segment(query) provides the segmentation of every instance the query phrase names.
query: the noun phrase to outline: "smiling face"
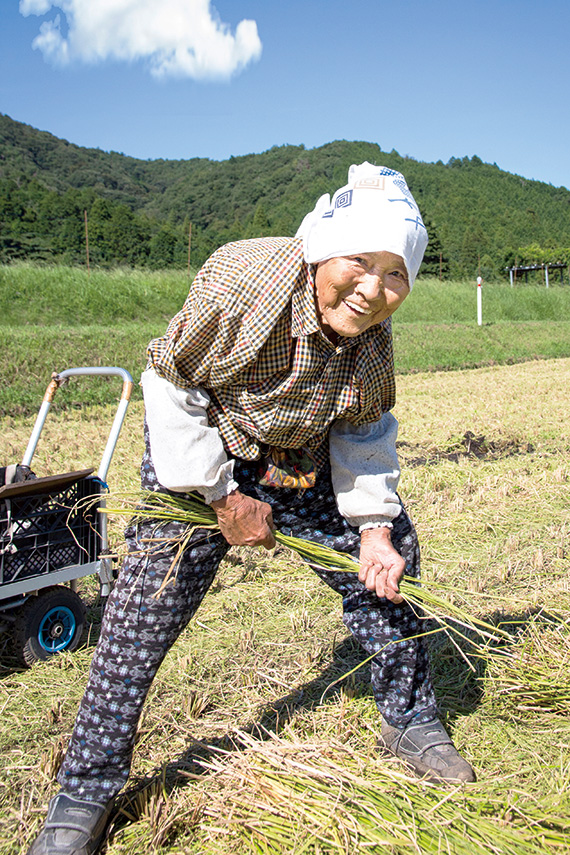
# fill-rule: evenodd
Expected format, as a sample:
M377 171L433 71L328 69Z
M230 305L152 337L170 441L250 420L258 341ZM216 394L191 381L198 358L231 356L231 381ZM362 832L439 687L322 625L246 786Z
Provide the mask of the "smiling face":
M316 304L320 323L324 333L333 341L339 336L354 337L389 317L402 303L409 293L408 274L402 257L386 251L336 257L318 263L315 278Z

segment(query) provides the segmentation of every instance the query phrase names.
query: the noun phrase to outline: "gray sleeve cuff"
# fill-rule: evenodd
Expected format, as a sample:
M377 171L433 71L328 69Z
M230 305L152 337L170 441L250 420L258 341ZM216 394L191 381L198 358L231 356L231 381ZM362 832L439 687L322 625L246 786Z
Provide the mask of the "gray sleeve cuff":
M397 422L391 413L385 413L379 422L356 426L343 419L336 421L330 429L329 440L332 482L339 510L351 525L371 527L390 522L400 514L401 506L397 491L400 471L396 448Z

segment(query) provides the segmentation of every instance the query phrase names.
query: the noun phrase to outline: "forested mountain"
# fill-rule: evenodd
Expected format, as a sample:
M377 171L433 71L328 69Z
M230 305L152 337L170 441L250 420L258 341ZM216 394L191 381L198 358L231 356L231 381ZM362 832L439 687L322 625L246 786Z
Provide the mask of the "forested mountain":
M124 264L157 267L186 264L190 223L193 264L200 264L215 247L229 240L268 234L292 234L321 193L331 192L346 181L348 165L366 160L403 171L422 211L431 238L423 272L456 276L475 276L479 268L487 279L502 275L506 262L570 260L570 191L507 173L475 157L453 158L448 162L426 163L381 150L377 143L338 141L313 149L288 145L219 162L203 158L176 161L135 159L118 153L82 148L0 114L0 261L25 259L85 264L85 223L87 219L91 264Z

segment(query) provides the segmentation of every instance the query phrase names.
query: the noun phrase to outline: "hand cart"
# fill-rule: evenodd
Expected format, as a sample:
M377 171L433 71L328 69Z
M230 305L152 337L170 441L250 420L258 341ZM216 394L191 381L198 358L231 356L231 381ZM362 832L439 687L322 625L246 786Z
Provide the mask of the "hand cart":
M77 592L77 579L97 572L103 597L109 594L113 579L112 564L108 549L107 514L98 512L105 504L106 478L133 387L132 377L125 369L112 367L80 367L54 373L44 396L22 463L29 468L56 390L74 376L118 376L123 380L122 394L96 476L88 469L0 486L0 631L13 631L14 653L23 665L29 665L65 650L74 650L81 641L85 622L85 607Z

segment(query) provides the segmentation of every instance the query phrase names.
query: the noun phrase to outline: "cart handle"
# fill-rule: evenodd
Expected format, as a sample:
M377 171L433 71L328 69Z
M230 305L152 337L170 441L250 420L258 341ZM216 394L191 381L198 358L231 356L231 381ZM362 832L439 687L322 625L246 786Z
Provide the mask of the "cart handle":
M45 394L25 453L22 460L23 465L30 466L44 424L56 391L62 385L72 376L120 376L123 380L123 384L121 397L98 471L98 477L105 483L110 464L124 419L133 387L133 379L129 372L119 367L81 367L67 369L58 373L54 372Z

